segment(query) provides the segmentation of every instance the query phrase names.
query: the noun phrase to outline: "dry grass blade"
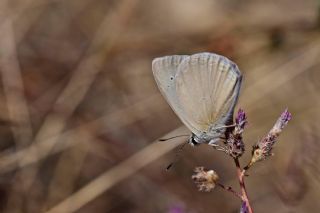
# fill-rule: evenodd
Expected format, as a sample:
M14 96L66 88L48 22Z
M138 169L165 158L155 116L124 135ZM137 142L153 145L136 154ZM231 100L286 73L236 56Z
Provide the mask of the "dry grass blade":
M134 1L125 2L119 3L118 13L120 13L120 16L112 14L105 17L101 25L95 35L89 48L84 60L82 60L74 72L74 74L60 96L55 103L53 108L55 111L46 117L42 126L34 139L35 143L43 143L46 139L46 138L59 135L63 130L68 120L89 89L97 74L101 71L101 67L105 58L105 53L110 50L118 33L122 30L123 22L130 14L129 10L134 8ZM28 177L25 177L26 182L25 184L28 189L36 174L36 170L33 172L28 171ZM113 28L111 27L116 26L117 30L114 29L110 37L106 35L107 29ZM102 52L93 53L93 51L99 49L99 45L102 45L103 43L105 47ZM53 141L50 146L46 145L48 152L49 153L57 141ZM19 160L23 161L27 161L30 156L26 156ZM33 153L32 159L33 157L41 153ZM54 137L55 139L59 139L59 137Z
M81 170L87 153L88 153L90 144L94 139L91 134L88 130L84 130L78 133L76 138L71 138L71 141L64 141L72 144L72 141L79 141L78 146L74 146L63 153L60 157L54 172L53 171L53 176L48 187L48 193L45 206L51 206L67 196L73 192L74 188L74 184Z
M71 147L79 144L78 140L76 140L77 135L81 134L81 132L87 129L95 128L99 131L104 132L111 132L115 129L121 128L136 121L136 120L143 119L150 115L146 112L148 107L152 107L152 109L161 110L163 105L159 104L159 100L160 96L157 94L146 99L140 102L134 104L126 108L118 110L106 115L101 118L80 126L74 129L67 130L60 135L56 135L51 137L46 138L42 143L36 143L32 145L28 148L18 151L14 153L3 153L0 157L0 174L2 174L13 170L17 168L17 163L20 162L19 166L23 167L37 162L49 156L49 155L58 153ZM99 127L104 124L108 124L112 124L107 129ZM58 139L63 142L55 146L56 142ZM133 114L136 116L128 118L128 114ZM54 147L54 149L50 148Z
M0 7L0 10L4 11L3 17L1 19L3 20L0 25L0 30L1 34L0 38L0 69L5 95L7 106L9 113L9 117L12 124L12 128L17 148L21 148L29 143L32 137L32 130L27 102L24 95L24 86L17 57L16 46L13 30L12 21L10 17L12 15L7 13L8 11L5 5L6 1L2 1L2 7Z
M82 61L79 64L69 82L57 100L53 107L54 112L48 115L45 119L42 126L34 138L34 144L41 143L47 138L51 137L51 143L42 145L45 146L48 154L49 154L59 140L59 136L65 127L66 123L89 89L96 76L101 70L106 54L111 48L117 36L123 28L123 21L125 21L134 7L136 1L128 1L120 3L116 14L109 14L105 17L94 36L90 45ZM14 185L19 190L13 190L10 194L8 204L9 208L18 210L22 201L21 198L23 195L22 191L26 192L34 181L38 170L37 165L23 170L16 175L17 179L23 179L24 181ZM39 158L38 156L43 154L38 152L38 149L32 149L32 155L23 155L18 164L25 164L22 162L29 162ZM100 49L100 45L105 46L104 51L96 51ZM107 34L107 29L111 29L114 28L111 34ZM14 205L14 203L21 203L18 205ZM30 195L29 199L33 199Z
M317 59L319 58L320 48L320 44L318 40L314 41L301 51L299 55L294 58L289 60L281 66L260 78L260 80L250 86L243 92L243 96L249 97L245 103L243 104L247 106L247 112L253 109L256 101L263 97L270 92L276 90L279 86L284 84L288 82L300 74L307 71L317 63L318 63Z
M46 212L51 213L74 212L78 210L83 206L94 199L113 186L119 182L127 178L132 175L145 166L149 164L177 146L186 141L180 140L176 140L178 141L167 143L157 143L157 141L153 142L145 148L140 151L119 164L111 169L102 174L78 191L69 197L61 203ZM164 136L165 137L181 134L185 128L181 127Z

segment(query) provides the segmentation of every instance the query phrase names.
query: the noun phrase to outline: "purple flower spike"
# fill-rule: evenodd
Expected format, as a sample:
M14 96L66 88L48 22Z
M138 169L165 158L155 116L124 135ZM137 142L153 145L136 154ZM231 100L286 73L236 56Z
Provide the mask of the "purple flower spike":
M291 113L290 113L287 108L281 115L274 126L272 130L271 130L273 133L278 135L291 119L292 117Z
M247 122L246 118L247 119L245 112L243 111L245 110L239 109L238 112L236 119L236 123L242 130Z
M265 159L269 156L273 154L272 152L273 146L276 142L278 137L282 131L283 129L291 119L292 117L291 113L286 109L281 115L273 127L266 136L257 143L253 148L253 156L250 164L252 164L258 161L264 160Z
M292 116L290 112L289 112L287 108L281 115L281 119L286 123L291 120Z
M239 109L235 120L236 120L234 129L233 130L228 136L227 140L226 153L233 157L234 158L239 158L244 153L245 149L245 145L242 139L242 134L244 130L245 125L247 122L247 118L245 113L244 110L240 109Z

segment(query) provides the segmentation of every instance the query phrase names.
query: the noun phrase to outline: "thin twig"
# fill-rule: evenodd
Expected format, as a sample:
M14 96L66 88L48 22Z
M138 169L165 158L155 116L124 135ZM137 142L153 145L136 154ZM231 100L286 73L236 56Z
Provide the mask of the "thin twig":
M237 197L241 199L242 200L243 200L243 196L234 190L232 187L228 186L224 186L223 184L219 183L217 183L218 186L227 191L232 193L233 194Z
M251 161L247 164L248 165L244 167L242 171L242 175L246 175L244 174L250 169L253 164L253 162Z

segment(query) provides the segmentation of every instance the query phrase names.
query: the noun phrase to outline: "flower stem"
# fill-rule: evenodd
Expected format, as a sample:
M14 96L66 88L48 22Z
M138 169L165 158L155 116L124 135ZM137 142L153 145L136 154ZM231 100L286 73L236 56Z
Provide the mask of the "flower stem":
M235 189L234 191L232 187L228 186L224 186L223 184L219 183L217 183L218 186L227 191L232 193L234 195L242 200L243 200L243 199L242 195L235 191Z
M242 172L238 158L234 158L235 166L236 164L237 174L241 190L242 196L242 200L247 203L246 204L248 208L249 213L253 213L253 210L250 204L248 196L246 190L244 180L244 173Z

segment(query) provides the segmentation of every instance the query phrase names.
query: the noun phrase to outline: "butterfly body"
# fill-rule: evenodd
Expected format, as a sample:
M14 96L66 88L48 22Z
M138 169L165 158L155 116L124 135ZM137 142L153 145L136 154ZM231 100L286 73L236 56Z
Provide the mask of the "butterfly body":
M154 59L152 63L152 68L154 76L161 93L181 120L192 132L188 142L192 145L196 145L204 143L215 146L221 138L225 135L228 125L232 124L233 120L233 113L238 97L241 85L241 81L242 77L237 65L225 57L212 53L200 53L189 56L185 55L179 55L167 56Z
M222 135L222 131L218 129L219 130L212 130L212 131L208 133L204 132L202 134L198 135L192 133L188 141L189 144L193 146L199 145L203 143L206 143L210 145L212 144L216 144L220 139Z

